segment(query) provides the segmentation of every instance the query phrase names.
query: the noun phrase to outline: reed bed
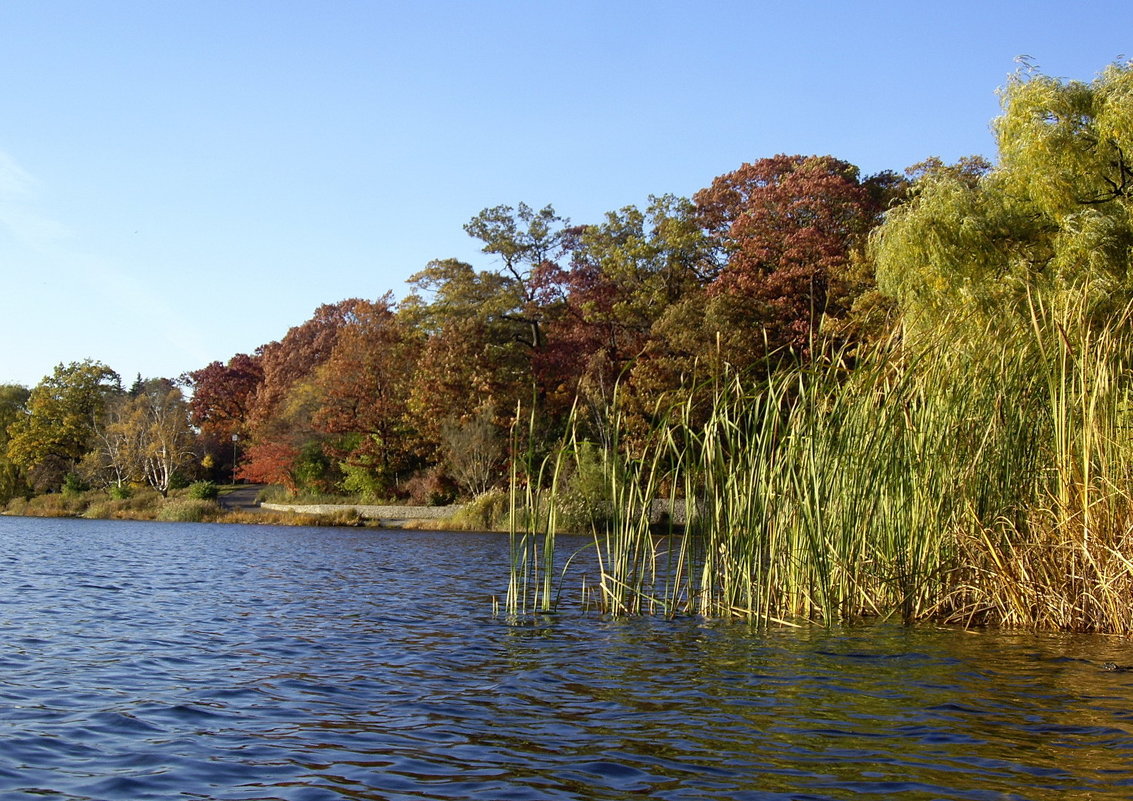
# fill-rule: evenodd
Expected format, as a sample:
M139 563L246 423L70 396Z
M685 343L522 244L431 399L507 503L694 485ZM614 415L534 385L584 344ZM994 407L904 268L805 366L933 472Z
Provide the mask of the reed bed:
M784 370L779 364L757 376L724 373L703 392L685 392L686 400L657 415L661 421L630 457L618 441L604 453L602 466L612 510L609 520L592 528L599 577L585 595L605 613L739 617L766 624L887 617L1064 630L1133 632L1133 541L1129 487L1131 338L1128 313L1101 325L1089 319L1082 304L1043 305L1031 300L1014 327L1002 320L979 325L968 319L936 326L933 335L896 337L851 360L843 351ZM581 449L580 425L573 425L560 448L544 460L512 460L513 554L510 611L553 611L564 588L554 557L556 517L565 481ZM659 526L652 510L657 497L667 497L684 526ZM614 432L626 430L616 401L610 412ZM708 394L707 414L694 399Z

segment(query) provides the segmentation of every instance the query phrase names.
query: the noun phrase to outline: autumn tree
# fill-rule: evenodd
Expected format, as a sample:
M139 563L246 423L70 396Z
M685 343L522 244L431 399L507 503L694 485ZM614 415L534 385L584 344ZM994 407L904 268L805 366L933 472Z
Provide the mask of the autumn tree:
M7 430L27 413L27 404L30 393L27 388L19 385L0 385L0 507L13 498L27 493L28 489L23 472L19 465L7 456L7 447L10 437Z
M442 457L442 428L447 421L464 420L490 407L497 411L496 424L505 426L518 401L528 402L531 392L527 367L516 352L514 343L495 339L491 327L484 319L451 320L423 343L407 401L413 426L419 437L425 458L438 462Z
M341 328L330 356L317 372L314 385L320 402L313 418L314 428L326 435L323 448L338 462L346 477L346 490L377 496L386 495L394 488L399 477L414 467L414 433L408 423L407 404L420 342L416 334L395 312L392 296L388 294L375 303L356 303L348 323Z
M717 271L711 244L694 215L694 207L687 199L667 195L650 198L650 205L643 211L632 205L607 213L602 223L581 227L576 239L569 274L562 279L569 291L569 307L572 318L600 332L601 346L621 359L638 351L655 323L667 309L708 283Z
M441 430L446 421L465 421L489 406L497 410L497 424L506 425L502 417L515 409L517 401L527 402L531 396L531 348L521 340L524 328L508 317L516 302L513 280L495 271L481 271L464 262L451 259L435 261L409 279L412 291L400 306L399 317L425 335L408 401L412 422L426 450L424 456L435 461L441 459Z
M293 494L308 483L300 478L298 461L301 449L290 442L278 440L266 440L259 442L254 442L246 449L244 461L237 468L235 478L254 483L280 485Z
M292 327L282 339L259 348L259 365L263 376L251 400L248 416L251 427L257 429L270 425L272 417L293 387L311 376L315 369L329 358L341 329L352 319L356 308L365 301L354 298L331 304L325 304L318 307L311 318L300 325Z
M122 391L119 375L101 362L86 360L65 365L60 364L31 391L27 403L27 414L9 426L8 458L26 472L34 489L39 492L60 489L66 475L74 470L89 449L95 423L102 413L108 399Z
M214 470L219 475L232 475L238 455L238 450L248 439L251 408L263 376L260 355L236 354L226 364L216 360L203 368L185 374L182 379L192 390L190 405L191 421L199 430L206 468Z
M548 328L550 341L561 346L559 374L573 379L562 389L580 397L593 424L591 434L603 442L609 438L605 423L615 386L622 381L623 399L628 389L625 378L643 359L665 359L671 356L669 344L657 324L675 308L686 308L691 298L700 295L717 270L711 238L703 231L690 200L670 195L652 198L644 210L631 206L607 213L601 223L579 227L573 239L569 267L556 279L565 292L565 309Z
M190 409L193 424L204 430L223 435L247 433L247 423L256 392L263 379L260 355L235 354L226 364L216 360L203 368L186 374L183 378L192 389Z
M366 302L358 299L347 299L334 304L326 304L317 308L311 319L290 329L282 340L267 344L258 350L259 366L263 376L250 399L246 420L250 439L235 477L250 481L286 484L312 472L299 464L305 453L317 460L321 459L321 435L316 431L312 422L320 401L314 383L316 370L330 357L340 332L353 318L356 307Z
M708 343L718 337L728 360L742 365L761 358L766 349L805 349L826 315L837 316L845 313L845 298L834 298L829 291L832 278L847 269L855 249L863 245L868 232L879 221L881 193L870 188L873 181L890 181L889 176L862 181L857 167L829 156L777 156L747 164L714 180L710 186L693 195L698 214L707 232L718 239L723 266L710 288L711 302L706 306Z

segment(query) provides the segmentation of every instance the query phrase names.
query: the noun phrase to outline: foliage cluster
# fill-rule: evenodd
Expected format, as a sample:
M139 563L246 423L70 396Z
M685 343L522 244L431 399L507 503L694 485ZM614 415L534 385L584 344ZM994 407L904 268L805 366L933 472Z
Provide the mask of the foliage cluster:
M464 226L492 262L487 269L439 258L411 277L409 294L325 304L280 340L171 380L138 381L126 391L113 371L93 360L59 367L34 389L0 387L0 500L18 504L33 493L53 493L42 505L67 513L81 496L76 483L115 488L121 504L144 486L166 496L188 480L242 479L277 485L291 495L439 503L469 497L468 525L496 523L504 486L516 537L513 609L551 604L555 531L593 531L602 567L598 597L609 612L740 614L762 620L883 614L1087 629L1130 630L1129 605L1117 599L1131 587L1128 393L1133 267L1133 67L1113 64L1088 84L1022 70L1003 89L996 165L974 156L949 165L931 158L905 172L868 175L832 156L776 155L739 166L686 199L664 194L577 226L548 206L487 207ZM653 502L660 497L680 505L687 537L658 541ZM191 498L164 514L207 517L206 498Z
M219 488L213 481L197 481L187 487L186 493L189 498L199 500L216 500L219 494Z
M1133 175L1123 155L1133 146L1133 69L1113 66L1089 86L1020 73L1004 91L998 167L969 160L953 167L928 163L903 204L874 232L871 252L881 284L896 299L896 326L885 340L816 349L809 359L766 360L764 373L705 382L708 416L696 411L696 391L666 408L637 451L606 462L617 514L612 526L594 537L601 567L596 601L610 613L739 615L767 623L883 615L1084 631L1133 632L1133 494L1130 490L1133 335L1129 269ZM515 536L512 611L551 608L562 588L555 585L553 512ZM657 538L648 501L666 488L682 498L687 529Z
M61 491L73 495L91 488L113 487L121 495L127 495L132 487L149 487L164 495L185 483L186 473L196 470L200 457L198 440L189 423L189 406L181 390L173 381L162 379L143 381L140 377L128 391L123 389L118 374L99 362L88 360L59 366L30 391L11 386L0 388L0 422L6 422L0 435L0 503L18 496Z
M398 303L390 294L373 301L352 299L319 307L311 319L291 329L281 340L185 375L192 391L191 416L207 454L203 461L244 480L281 485L291 493L345 493L367 502L392 499L436 503L479 496L507 482L509 430L533 408L540 424L525 446L546 454L561 435L577 398L588 412L586 438L608 446L608 410L616 383L631 398L626 413L639 430L648 430L657 404L677 391L690 370L719 372L727 364L748 367L772 354L806 353L819 330L836 322L851 331L855 297L874 290L868 270L860 268L867 235L905 183L891 173L863 178L855 166L830 157L778 156L759 160L717 179L692 199L653 196L645 209L625 206L594 225L574 225L550 207L501 206L484 209L464 227L496 264L487 270L453 259L438 259L410 278L410 294Z

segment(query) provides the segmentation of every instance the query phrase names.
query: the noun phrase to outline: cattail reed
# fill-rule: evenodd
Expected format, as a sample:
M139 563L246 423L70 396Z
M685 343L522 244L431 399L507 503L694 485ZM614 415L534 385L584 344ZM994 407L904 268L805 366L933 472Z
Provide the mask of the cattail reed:
M1104 326L1089 321L1081 306L1049 307L1032 300L1025 325L1013 327L956 320L936 327L932 336L893 338L852 359L837 350L787 368L771 363L761 374L719 373L708 387L711 404L706 418L696 410L691 387L629 456L617 438L625 424L616 399L609 413L614 440L601 461L612 514L592 531L599 577L588 593L605 613L739 617L763 624L885 617L1084 631L1133 632L1133 543L1128 486L1131 449L1129 380L1131 337L1128 313ZM526 530L516 533L510 609L550 609L557 593L552 550L563 475L580 449L579 425L574 425L555 454L513 479L513 501L524 506ZM656 522L657 498L668 505L667 526Z

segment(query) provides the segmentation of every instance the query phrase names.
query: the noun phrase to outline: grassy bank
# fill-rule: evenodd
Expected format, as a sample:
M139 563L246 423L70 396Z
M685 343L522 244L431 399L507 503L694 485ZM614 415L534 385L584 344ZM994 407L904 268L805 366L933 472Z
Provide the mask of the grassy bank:
M851 359L846 353L757 377L727 377L687 397L698 398L664 412L646 439L608 453L601 464L611 516L593 535L600 568L596 586L585 589L591 603L610 614L737 616L763 622L881 617L1080 631L1133 632L1133 503L1129 493L1131 340L1128 313L1099 326L1072 304L1051 308L1034 303L1026 309L1025 324L1012 327L958 320L935 327L932 338L904 336ZM577 427L558 454L516 480L516 505L545 510L514 531L511 611L552 608L564 590L552 553L565 482L581 452ZM660 531L650 520L649 501L665 494L678 498L688 523L682 531Z
M55 493L10 501L3 510L3 514L44 517L78 517L92 519L140 520L170 522L206 522L306 526L357 526L366 524L357 513L347 508L332 513L316 515L225 508L212 493L202 493L214 497L193 497L202 494L189 488L170 492L168 498L150 489L135 489L128 492L112 492L105 490ZM221 487L219 493L224 493L226 488Z

